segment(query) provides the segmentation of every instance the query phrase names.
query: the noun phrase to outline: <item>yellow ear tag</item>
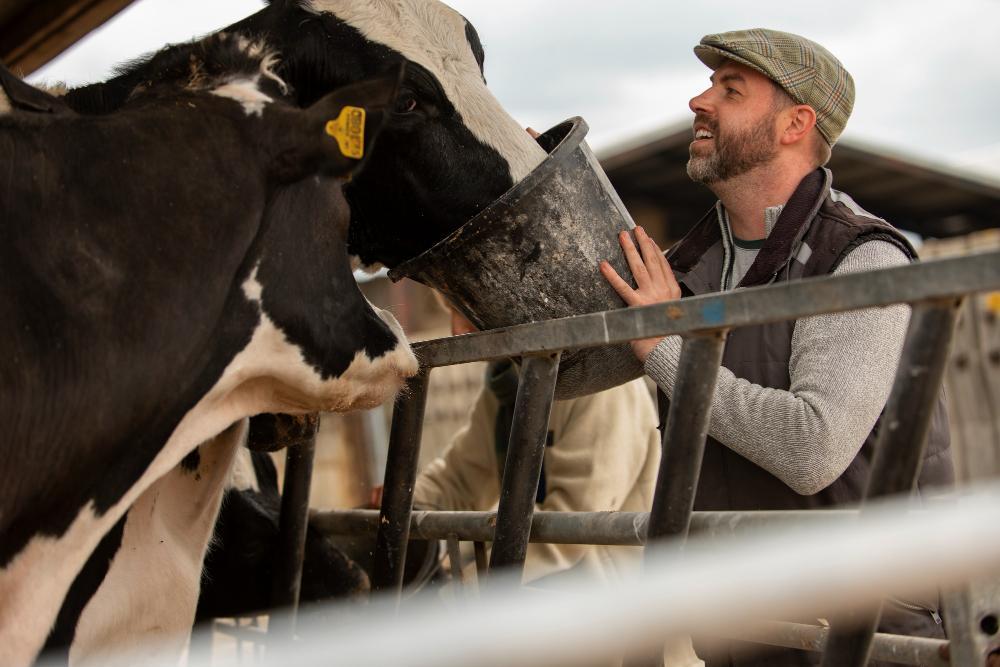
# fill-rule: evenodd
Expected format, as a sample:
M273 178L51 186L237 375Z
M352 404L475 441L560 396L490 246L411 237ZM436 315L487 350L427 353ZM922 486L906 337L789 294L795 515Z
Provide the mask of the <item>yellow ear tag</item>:
M361 159L364 153L364 133L366 114L365 108L350 106L345 106L336 120L328 121L325 129L326 133L336 139L343 155L350 158Z
M991 292L986 297L986 307L994 313L1000 314L1000 292Z

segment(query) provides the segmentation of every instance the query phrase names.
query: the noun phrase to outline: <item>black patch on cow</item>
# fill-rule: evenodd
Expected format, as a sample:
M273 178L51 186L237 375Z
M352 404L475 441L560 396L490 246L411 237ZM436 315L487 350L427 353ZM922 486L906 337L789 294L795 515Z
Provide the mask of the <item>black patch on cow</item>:
M305 444L314 438L319 428L320 418L318 412L302 415L274 414L262 414L251 417L249 421L249 428L246 445L249 450L266 452L275 451L288 447L293 447Z
M268 454L251 452L261 491L229 489L225 494L212 545L206 557L196 619L202 621L217 617L245 616L270 608L271 585L276 566L280 501L276 486L276 470ZM304 603L365 594L369 588L368 577L362 568L310 526L307 533L300 600ZM274 483L265 482L269 477Z
M275 220L295 220L297 225L275 224L270 226L265 237L257 277L262 286L262 307L291 343L300 347L304 358L325 380L341 375L354 359L356 351L363 349L370 359L378 358L398 346L398 339L361 296L351 270L345 248L346 229L331 223L348 216L345 203L335 190L337 183L307 179L283 189L274 195L268 207L268 217ZM344 308L347 300L355 302L352 308ZM314 267L308 271L301 270L302 266Z
M200 465L201 459L199 449L195 448L181 460L180 464L181 468L189 472L197 472Z
M69 664L69 649L75 636L76 628L83 610L105 578L113 560L120 547L127 515L126 513L103 537L74 581L64 599L55 624L49 635L43 650L45 654L42 662L47 665L54 665L57 660L62 664Z

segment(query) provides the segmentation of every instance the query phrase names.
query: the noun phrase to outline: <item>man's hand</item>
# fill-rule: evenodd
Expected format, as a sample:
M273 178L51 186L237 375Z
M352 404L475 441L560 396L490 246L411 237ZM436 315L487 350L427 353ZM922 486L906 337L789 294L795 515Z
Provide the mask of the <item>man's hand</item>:
M678 299L681 295L681 290L665 257L653 239L647 235L642 227L636 227L635 234L639 246L638 250L627 232L620 232L619 240L630 269L638 287L634 289L618 275L614 268L605 260L600 263L599 267L602 274L628 306L644 306ZM639 360L644 363L649 353L664 337L648 338L631 342L633 350Z

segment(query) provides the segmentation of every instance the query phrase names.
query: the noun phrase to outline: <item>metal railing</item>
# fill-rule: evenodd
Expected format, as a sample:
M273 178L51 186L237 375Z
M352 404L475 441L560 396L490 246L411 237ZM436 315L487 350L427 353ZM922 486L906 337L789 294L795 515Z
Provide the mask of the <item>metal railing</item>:
M372 583L374 590L400 592L407 544L410 537L459 539L494 543L489 570L521 571L529 539L597 544L640 544L666 538L685 538L689 529L727 531L807 516L818 521L849 521L858 514L843 511L699 513L692 510L711 409L711 399L727 333L731 329L842 311L908 302L913 308L892 393L887 404L866 498L907 492L914 487L959 308L966 294L1000 289L1000 251L870 272L812 279L684 299L670 303L584 315L414 344L422 369L396 398L381 509L376 520L374 512L333 512L313 519L331 533L377 533ZM534 515L534 505L548 420L561 351L673 334L685 336L676 381L664 432L663 453L652 507L648 515L606 513ZM478 513L413 513L413 491L429 374L434 367L521 356L523 362L498 511L495 516ZM870 613L835 622L829 633L799 636L801 649L825 649L824 665L865 665L874 645L878 653L914 645L908 637L874 636L879 614ZM986 646L982 637L962 626L955 616L949 648L954 664L982 664ZM797 629L783 626L776 636L760 636L763 642L784 645ZM287 510L304 517L308 507L302 501ZM922 645L940 654L942 644ZM917 659L904 651L904 661Z

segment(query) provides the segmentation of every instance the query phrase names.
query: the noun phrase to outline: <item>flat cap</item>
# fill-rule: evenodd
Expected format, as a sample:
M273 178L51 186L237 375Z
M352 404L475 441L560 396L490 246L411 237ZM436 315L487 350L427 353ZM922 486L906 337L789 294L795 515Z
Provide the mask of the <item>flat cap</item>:
M706 35L694 49L696 56L711 69L716 70L726 59L738 62L762 73L786 91L797 103L810 105L816 113L818 130L831 147L843 131L853 108L855 92L853 79L840 61L821 45L795 34L766 29L751 29Z

